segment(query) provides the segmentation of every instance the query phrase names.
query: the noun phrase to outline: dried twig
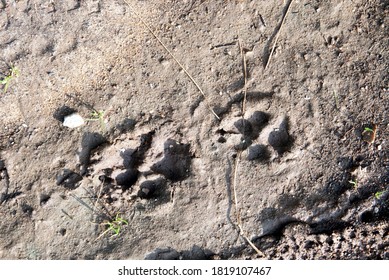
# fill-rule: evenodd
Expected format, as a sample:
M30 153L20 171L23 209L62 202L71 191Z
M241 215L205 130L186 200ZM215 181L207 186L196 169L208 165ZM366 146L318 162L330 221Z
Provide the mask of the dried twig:
M242 116L244 116L246 108L247 92L247 67L246 56L242 46L241 41L242 40L238 39L239 44L240 52L242 59L243 70L244 82L244 89L243 87L244 97L242 107Z
M236 158L234 170L233 187L234 199L235 211L236 215L237 225L239 229L239 233L248 243L256 252L261 257L265 256L265 254L261 251L258 248L254 243L253 244L249 238L248 238L243 229L239 206L238 205L238 201L236 189L237 185L236 181L238 176L238 169L241 156L241 152L240 150Z
M286 11L283 16L281 24L279 28L273 45L270 53L269 57L265 66L265 70L267 68L269 64L274 51L280 34L280 32L283 26L288 13L293 0L290 0L288 4L287 3Z
M135 10L127 0L123 0L134 14L137 16L140 21L148 30L159 43L165 50L173 59L179 66L184 72L196 87L203 96L207 105L215 117L219 120L220 120L220 118L213 109L212 109L207 100L207 97L204 92L199 85L192 76L186 69L178 60L175 56L155 33L151 28L145 21Z

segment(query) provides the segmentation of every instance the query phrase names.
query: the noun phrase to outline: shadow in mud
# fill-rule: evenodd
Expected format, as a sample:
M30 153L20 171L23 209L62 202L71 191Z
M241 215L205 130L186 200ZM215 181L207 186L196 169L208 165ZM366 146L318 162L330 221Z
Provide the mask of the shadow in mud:
M244 94L245 93L242 92L238 93L233 96L229 96L229 99L226 105L222 106L218 105L218 106L213 107L213 109L217 115L221 118L226 114L230 112L232 105L235 104L243 102L244 98ZM272 98L274 94L274 92L268 92L252 91L248 91L246 95L247 101L253 101L251 102L259 101L263 99Z
M281 206L277 208L266 208L261 211L258 216L258 221L261 225L262 229L262 233L251 240L260 247L262 238L271 236L278 240L281 237L286 226L293 223L300 223L308 226L308 230L307 234L325 234L329 235L334 232L343 230L348 227L361 222L366 223L374 222L382 220L389 220L389 187L387 187L380 197L376 198L378 190L382 189L379 184L371 183L360 187L356 189L351 182L352 177L349 171L354 167L354 164L350 164L348 170L333 176L329 179L322 189L314 193L306 195L302 193L293 196L286 194L280 197L277 204ZM299 219L294 218L295 214L303 209L312 215ZM356 217L345 218L349 211L358 207L360 214ZM348 196L343 196L348 190L352 194ZM373 200L373 204L369 203L366 206L365 202Z

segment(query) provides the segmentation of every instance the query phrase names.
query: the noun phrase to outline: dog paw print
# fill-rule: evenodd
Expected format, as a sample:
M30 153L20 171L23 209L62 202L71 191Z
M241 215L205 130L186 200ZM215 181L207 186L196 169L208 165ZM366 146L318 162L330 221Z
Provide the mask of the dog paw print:
M138 144L134 145L134 140L127 148L124 144L121 148L114 147L106 152L102 151L98 161L99 167L90 159L96 148L107 141L98 134L90 134L84 135L81 145L80 160L80 165L83 171L83 176L98 176L99 181L103 186L100 192L100 197L104 198L107 203L112 203L117 200L124 194L133 198L149 199L159 197L168 197L167 192L168 182L175 182L184 180L190 175L192 155L189 144L180 143L172 139L168 139L164 141L162 158L160 158L159 146L152 146L155 131L153 130L147 133L141 134L138 138ZM67 183L67 178L72 179L74 176L68 172L59 179L62 185L62 182ZM115 155L109 152L115 150L119 150L119 154ZM112 166L104 164L105 161L109 163L118 163ZM147 163L150 157L153 159L151 163ZM82 180L81 176L77 174L77 179ZM140 187L135 191L136 185ZM102 147L100 151L105 149ZM78 185L71 188L78 187Z
M289 129L288 118L286 117L270 131L267 137L267 145L265 144L259 143L259 137L263 129L268 126L271 116L267 113L260 111L255 111L248 119L243 118L233 121L233 126L229 125L225 126L228 128L223 128L216 130L220 135L218 142L223 143L227 142L226 135L235 135L233 147L236 151L242 151L247 150L247 159L251 161L265 161L271 159L271 150L269 150L269 146L276 152L278 156L282 156L283 153L289 150L293 142L293 140L289 133ZM239 135L239 139L235 139L237 134Z

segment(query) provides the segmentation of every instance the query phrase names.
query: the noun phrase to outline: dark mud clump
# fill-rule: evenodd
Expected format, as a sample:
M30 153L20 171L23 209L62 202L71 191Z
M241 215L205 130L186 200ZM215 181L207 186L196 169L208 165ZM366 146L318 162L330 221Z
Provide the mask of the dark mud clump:
M338 166L341 171L351 171L356 170L354 169L358 167L358 165L353 159L353 157L339 157L337 160Z
M164 175L168 179L175 181L179 181L184 179L188 177L189 175L191 164L190 145L178 143L175 140L169 139L164 143L164 158L152 166L151 169L153 172Z
M31 216L34 210L35 209L31 206L25 203L23 203L22 202L21 207L22 212L30 216Z
M270 133L268 137L268 143L280 154L281 154L286 151L286 147L288 146L289 140L289 135L287 131L279 129L280 130L275 130Z
M152 141L153 136L155 132L154 131L150 131L150 132L141 135L140 138L140 145L135 149L128 149L123 152L120 154L123 159L123 166L127 169L133 168L137 168L140 164L142 164L145 157L146 152L150 149Z
M87 167L89 164L92 150L107 142L107 140L105 137L98 133L92 133L88 132L83 135L81 143L81 151L79 157L80 162L81 166L81 175L85 175Z
M249 119L240 119L235 122L234 125L237 129L243 136L247 138L254 139L258 137L260 132L268 123L269 119L269 115L263 112L259 111L255 111Z
M64 122L64 118L76 112L76 110L65 105L64 106L57 108L55 112L53 113L53 117L57 120L62 123Z
M288 120L286 117L280 125L279 128L271 132L268 137L268 143L277 151L279 155L281 155L286 151L289 149L293 142L291 137L288 132Z
M247 159L250 161L265 161L269 159L270 158L270 154L266 146L262 145L253 145L249 147Z
M247 137L251 137L253 130L251 123L248 120L244 119L238 119L234 124L234 125L238 130L241 134Z
M137 153L137 149L127 149L125 150L120 152L120 155L123 159L123 164L124 168L128 169L132 169L137 167L139 165L140 159L138 154Z
M352 184L350 182L352 178L351 177L350 173L346 172L344 172L344 173L333 176L328 180L323 189L321 193L322 196L332 200L335 201L344 193L348 190L352 188Z
M162 192L166 185L166 183L164 179L160 178L159 179L153 180L144 181L140 186L137 196L144 199L148 199L157 196Z
M121 186L124 191L130 189L136 182L138 178L139 173L138 170L134 169L127 169L126 171L116 176L116 183L120 186Z
M262 129L267 125L270 117L268 114L261 111L255 111L252 115L248 120L251 124L252 128L252 138L257 138Z
M151 131L148 133L140 135L140 142L139 146L135 149L128 149L124 151L120 154L123 159L123 166L125 167L126 171L117 175L116 180L117 184L121 186L123 190L127 190L133 186L136 182L138 180L139 172L137 169L143 162L146 153L151 146L153 136L155 131Z

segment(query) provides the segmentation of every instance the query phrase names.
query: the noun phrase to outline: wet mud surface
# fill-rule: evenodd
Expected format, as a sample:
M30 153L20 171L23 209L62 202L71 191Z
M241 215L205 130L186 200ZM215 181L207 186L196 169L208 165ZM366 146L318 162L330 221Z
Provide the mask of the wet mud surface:
M388 1L278 1L162 1L108 1L102 0L22 1L0 1L0 80L10 76L10 84L0 86L0 255L1 259L371 259L389 259L389 118ZM78 113L86 123L74 128L64 126L66 117ZM120 234L106 233L107 222L120 224ZM138 16L152 28L153 36Z

